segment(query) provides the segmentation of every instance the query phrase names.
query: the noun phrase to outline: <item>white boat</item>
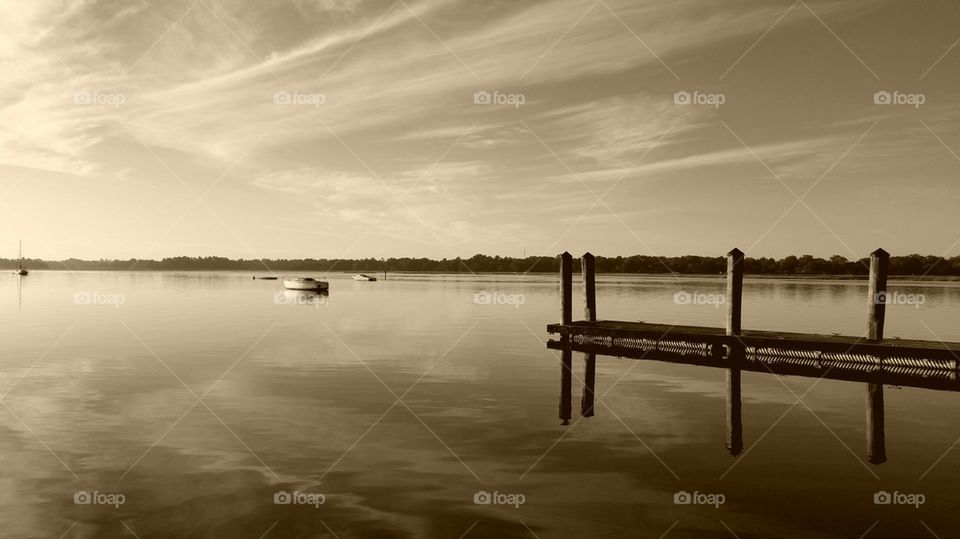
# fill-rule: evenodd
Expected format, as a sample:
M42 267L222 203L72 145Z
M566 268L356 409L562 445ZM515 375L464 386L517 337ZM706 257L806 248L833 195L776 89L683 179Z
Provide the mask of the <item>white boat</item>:
M283 281L285 288L292 290L327 290L329 287L329 283L325 281L319 281L313 278L307 277L286 277Z
M19 255L18 264L18 269L16 273L18 275L25 276L29 274L28 270L24 269L22 265L22 242L21 240L19 246L19 250L18 257Z
M377 281L377 278L369 275L363 274L356 274L352 276L353 280L362 281Z

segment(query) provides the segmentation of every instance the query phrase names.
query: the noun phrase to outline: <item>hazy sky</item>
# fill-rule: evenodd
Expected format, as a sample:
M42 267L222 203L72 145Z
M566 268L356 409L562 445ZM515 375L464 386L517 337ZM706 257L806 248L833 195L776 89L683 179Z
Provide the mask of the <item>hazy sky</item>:
M0 256L15 256L17 238L23 238L27 256L48 258L157 258L182 254L257 257L469 256L475 253L510 255L592 251L599 254L721 254L735 245L755 256L798 254L864 256L879 245L895 253L959 254L960 226L960 3L949 1L530 0L381 0L32 0L0 3ZM499 103L475 104L475 92L498 92ZM874 102L878 90L903 103ZM692 103L676 103L675 92L689 92Z

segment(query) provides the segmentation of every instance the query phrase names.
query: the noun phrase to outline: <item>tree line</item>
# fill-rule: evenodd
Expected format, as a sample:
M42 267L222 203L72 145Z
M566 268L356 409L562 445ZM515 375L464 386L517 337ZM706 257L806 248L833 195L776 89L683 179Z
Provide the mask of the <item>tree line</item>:
M254 272L305 271L421 272L478 273L501 272L505 273L554 272L560 270L557 257L537 257L515 258L476 254L472 257L435 260L426 258L352 259L233 259L222 257L172 257L159 260L82 260L73 258L61 261L25 260L24 265L29 269L86 270L178 270L182 271L245 270ZM723 274L726 269L726 258L697 256L661 257L637 255L624 257L596 257L596 268L599 273L692 274ZM868 275L869 259L849 260L837 254L827 259L804 255L780 258L746 258L744 271L749 274L772 275ZM960 276L960 256L949 258L926 255L891 256L889 269L890 275L919 276ZM0 259L0 269L13 269L17 267L17 259ZM575 269L579 270L579 260L574 258Z

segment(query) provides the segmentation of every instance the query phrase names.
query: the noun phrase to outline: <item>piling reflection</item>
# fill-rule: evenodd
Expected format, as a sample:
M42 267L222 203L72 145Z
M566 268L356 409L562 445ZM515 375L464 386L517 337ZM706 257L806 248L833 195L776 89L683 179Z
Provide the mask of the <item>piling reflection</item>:
M566 426L571 418L572 384L572 353L577 352L584 353L583 392L581 404L581 416L588 417L594 416L595 374L597 354L644 361L657 361L724 369L726 373L726 446L729 453L734 456L741 454L744 448L742 410L742 372L746 371L777 375L788 375L866 383L867 388L866 409L866 456L868 461L878 465L886 462L883 385L888 385L960 392L960 383L957 369L927 368L893 369L886 371L876 369L870 370L859 368L815 367L786 363L763 363L730 357L722 358L699 357L661 352L640 351L634 348L621 348L565 340L548 342L548 347L562 351L561 405L560 416Z
M741 370L737 368L727 369L726 376L726 419L727 435L726 446L729 453L733 456L737 456L743 451L742 405L741 390Z
M585 360L583 382L584 385L581 400L581 415L584 417L592 417L594 413L595 370L596 368L596 355L592 354L585 354Z
M565 348L561 354L561 394L559 410L559 417L563 425L568 425L572 416L572 352L569 348Z
M866 419L867 449L868 461L874 464L881 464L887 460L885 446L884 409L883 384L867 383Z

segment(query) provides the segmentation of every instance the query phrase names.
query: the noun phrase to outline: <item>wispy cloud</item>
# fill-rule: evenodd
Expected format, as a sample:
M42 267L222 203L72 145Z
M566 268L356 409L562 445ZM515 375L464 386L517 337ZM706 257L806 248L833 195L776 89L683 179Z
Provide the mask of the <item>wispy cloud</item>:
M391 219L397 250L405 241L463 246L470 251L491 246L496 234L519 234L549 246L560 232L551 230L594 202L583 182L600 193L618 180L617 195L658 196L657 208L670 208L686 187L677 187L673 197L657 189L639 193L640 186L697 176L707 170L721 178L765 175L759 156L787 181L813 177L825 170L867 117L913 121L917 110L875 108L870 101L876 80L849 66L858 65L830 30L874 65L881 39L858 26L858 18L894 8L844 0L808 2L830 31L805 10L792 10L759 42L787 5L747 0L719 4L711 1L552 0L505 2L353 0L274 0L253 3L140 0L130 2L38 0L0 5L0 122L0 166L152 186L171 206L185 195L170 170L190 183L207 184L228 171L213 193L224 201L257 200L259 224L308 223L333 232L337 221L362 226L378 219ZM725 107L677 106L671 97L678 90L724 92ZM892 136L881 126L860 151L890 161ZM523 106L476 105L473 94L482 91L524 95ZM919 151L943 150L925 131L917 131L899 143ZM721 120L741 130L753 153L729 136ZM928 46L932 63L954 37ZM949 57L926 82L949 77ZM77 102L77 93L104 97L89 103ZM950 140L955 122L944 120L943 136ZM854 157L838 173L865 166ZM741 56L737 68L721 81L719 75ZM783 67L802 62L820 62L803 70ZM25 187L23 194L41 200L40 191ZM393 197L414 185L399 204ZM777 38L790 31L793 46ZM927 111L940 110L932 94ZM800 40L814 52L794 47ZM108 96L123 96L119 106Z

